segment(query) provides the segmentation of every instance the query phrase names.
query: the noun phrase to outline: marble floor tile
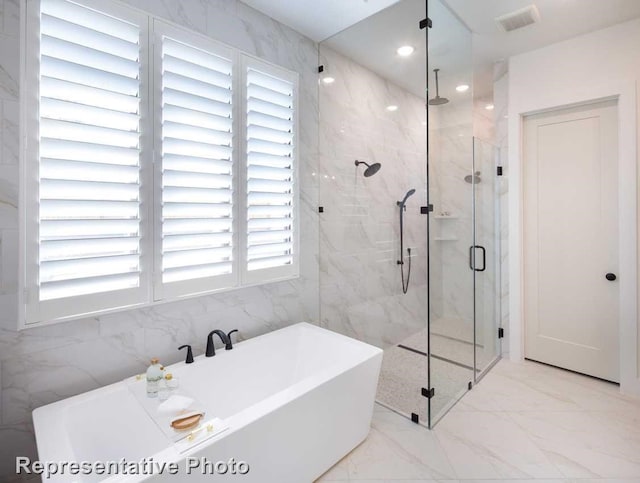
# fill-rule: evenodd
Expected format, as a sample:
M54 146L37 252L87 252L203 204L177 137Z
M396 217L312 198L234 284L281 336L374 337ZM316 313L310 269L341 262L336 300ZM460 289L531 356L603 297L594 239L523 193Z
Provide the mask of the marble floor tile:
M509 413L510 417L519 425L546 454L562 472L564 477L585 478L637 478L640 482L640 425L634 416L613 412L582 412L535 412Z
M491 373L483 390L500 391L496 396L504 410L516 411L537 410L597 410L630 412L640 416L640 405L638 400L620 393L618 385L586 376L529 361L515 363L503 360Z
M501 360L431 431L380 405L376 405L370 437L317 481L347 481L354 483L424 483L436 481L461 483L640 483L640 400L621 395L616 385L532 362L516 363Z
M433 431L437 436L455 471L459 479L557 478L563 476L544 453L531 440L526 433L505 414L488 412L458 412L444 417Z
M460 482L469 483L570 483L570 480L564 479L481 479L477 480L473 479L471 480L459 480Z
M434 434L423 427L415 425L402 416L384 408L375 411L371 431L368 438L341 461L318 480L322 482L329 481L361 481L374 480L379 482L387 480L417 481L448 480L455 479L455 474L448 461Z
M367 440L351 454L347 458L346 466L350 480L369 479L446 479L456 478L453 470L434 435L424 428L416 426L415 431L391 431L383 432L373 428Z
M418 480L413 479L409 480L403 479L374 479L360 480L362 479L354 480L349 480L350 483L459 483L458 480L434 480L430 479L426 480L422 479Z

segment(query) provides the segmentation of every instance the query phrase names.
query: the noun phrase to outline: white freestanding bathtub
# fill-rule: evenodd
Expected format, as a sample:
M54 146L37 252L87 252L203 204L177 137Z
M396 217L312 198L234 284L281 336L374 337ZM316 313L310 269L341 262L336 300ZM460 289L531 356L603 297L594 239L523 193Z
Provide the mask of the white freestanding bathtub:
M267 483L310 483L365 439L369 432L382 353L378 348L306 323L301 323L233 345L232 351L218 350L214 358L197 357L194 364L179 363L166 368L179 379L180 387L206 409L205 420L215 417L223 420L228 430L213 436L185 445L186 438L177 444L163 432L131 390L133 378L36 409L33 414L39 459L44 462L95 462L152 460L156 464L153 474L139 475L52 475L51 481L135 481L150 480L229 481ZM208 475L204 462L244 461L250 470L242 474ZM174 464L173 473L158 470L163 463ZM203 467L195 466L201 460Z

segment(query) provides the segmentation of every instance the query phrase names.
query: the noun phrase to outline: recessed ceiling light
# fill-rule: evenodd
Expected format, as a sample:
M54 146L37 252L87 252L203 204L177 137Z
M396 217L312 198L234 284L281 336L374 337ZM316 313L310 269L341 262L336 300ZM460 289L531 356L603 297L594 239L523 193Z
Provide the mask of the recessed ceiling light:
M335 82L335 78L328 76L327 76L322 79L322 81L326 84L330 84L334 82Z
M494 109L494 105L492 104L487 104L485 107L486 110L492 110Z
M456 91L461 92L466 92L469 88L470 86L466 84L461 84L456 87Z
M415 51L414 47L407 45L403 46L402 46L397 49L397 54L400 56L405 57L409 56Z
M386 107L387 110L393 112L398 110L398 106L396 105L390 105Z

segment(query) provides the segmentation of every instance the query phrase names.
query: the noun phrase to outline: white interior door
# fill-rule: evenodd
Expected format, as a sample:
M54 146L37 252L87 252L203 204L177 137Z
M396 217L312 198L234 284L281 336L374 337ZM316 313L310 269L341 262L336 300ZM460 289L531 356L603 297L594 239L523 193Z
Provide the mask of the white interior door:
M571 108L561 109L526 117L524 123L524 279L525 357L612 381L619 382L619 311L618 280L607 280L617 275L618 261L617 145L617 101L605 101Z

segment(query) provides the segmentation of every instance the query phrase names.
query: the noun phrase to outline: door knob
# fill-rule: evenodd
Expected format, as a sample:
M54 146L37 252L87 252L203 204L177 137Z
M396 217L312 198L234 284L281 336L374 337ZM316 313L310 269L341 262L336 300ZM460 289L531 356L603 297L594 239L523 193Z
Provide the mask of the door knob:
M606 276L605 276L608 281L614 281L618 278L617 277L614 273L607 273Z

